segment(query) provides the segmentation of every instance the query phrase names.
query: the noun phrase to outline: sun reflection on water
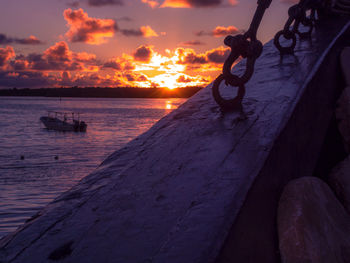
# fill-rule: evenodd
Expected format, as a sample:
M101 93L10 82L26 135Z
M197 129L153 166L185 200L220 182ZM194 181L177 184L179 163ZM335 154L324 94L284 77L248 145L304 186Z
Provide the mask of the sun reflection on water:
M169 110L172 109L172 101L166 101L166 105L165 108Z

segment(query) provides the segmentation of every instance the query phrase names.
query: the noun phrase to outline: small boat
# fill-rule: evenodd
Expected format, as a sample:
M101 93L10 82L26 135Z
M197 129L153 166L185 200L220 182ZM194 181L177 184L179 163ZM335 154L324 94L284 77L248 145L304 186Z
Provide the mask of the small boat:
M79 113L69 112L64 112L48 111L48 115L46 116L41 117L40 120L45 126L48 130L64 131L85 132L86 132L87 126L87 125L84 121L80 121L80 115ZM76 120L75 116L79 116Z

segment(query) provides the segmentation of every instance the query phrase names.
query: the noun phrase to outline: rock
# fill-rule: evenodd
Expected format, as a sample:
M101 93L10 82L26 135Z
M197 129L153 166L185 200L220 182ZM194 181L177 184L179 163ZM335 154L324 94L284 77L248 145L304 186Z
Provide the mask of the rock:
M338 100L337 104L336 113L336 117L338 121L338 127L344 141L345 147L348 153L350 152L350 47L346 47L342 52L340 58L342 70L346 84L346 86Z
M336 118L338 122L338 128L342 136L345 148L348 153L350 153L350 87L346 87L343 91L337 102L337 107L335 112Z
M304 262L315 263L325 263L350 262L350 217L342 206L326 183L315 177L305 177L291 181L285 188L280 199L278 210L278 224L279 246L283 263L300 263Z
M344 76L346 83L347 86L350 86L350 47L345 47L342 52L341 55L340 59L341 61L341 65Z
M345 160L338 164L332 171L329 177L329 183L339 200L343 205L348 212L350 213L350 156L348 156Z

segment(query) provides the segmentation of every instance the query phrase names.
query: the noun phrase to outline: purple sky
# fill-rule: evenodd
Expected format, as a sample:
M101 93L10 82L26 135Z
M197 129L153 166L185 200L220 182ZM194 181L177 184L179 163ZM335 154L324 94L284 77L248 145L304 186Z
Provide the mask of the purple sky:
M230 0L84 0L77 1L55 0L1 0L0 8L0 88L28 87L67 86L73 85L84 86L166 86L205 85L218 73L224 58L228 53L223 46L223 39L227 32L235 33L247 30L257 5L255 0L234 1ZM287 18L287 9L291 5L290 1L273 0L271 6L267 11L259 30L258 38L264 43L270 40L277 31L281 29Z

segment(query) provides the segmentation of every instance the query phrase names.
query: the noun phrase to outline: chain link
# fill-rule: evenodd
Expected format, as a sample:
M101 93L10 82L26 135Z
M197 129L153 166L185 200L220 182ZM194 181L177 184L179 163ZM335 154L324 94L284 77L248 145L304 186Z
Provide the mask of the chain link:
M323 0L300 0L299 3L289 8L288 13L289 17L285 25L283 30L277 32L274 38L274 43L281 55L288 54L293 54L296 44L296 34L302 39L311 37L311 34L313 30L316 19L316 11L320 9L322 5ZM282 46L280 42L281 35L287 40L291 40L290 46ZM304 32L299 31L300 24L309 29ZM307 17L307 11L310 11L310 15L311 16Z
M265 12L273 0L258 0L258 6L255 13L249 28L246 33L233 36L230 35L225 38L224 44L232 49L223 66L223 73L217 77L213 84L212 91L214 99L219 105L223 111L233 110L242 108L241 107L242 100L245 94L245 84L249 81L253 74L256 59L261 55L263 48L262 43L257 38L257 32ZM219 86L224 79L227 86L228 85L238 87L238 92L236 97L232 99L226 99L222 97L219 91ZM231 73L233 64L240 58L238 57L247 58L246 69L242 76L239 76Z

